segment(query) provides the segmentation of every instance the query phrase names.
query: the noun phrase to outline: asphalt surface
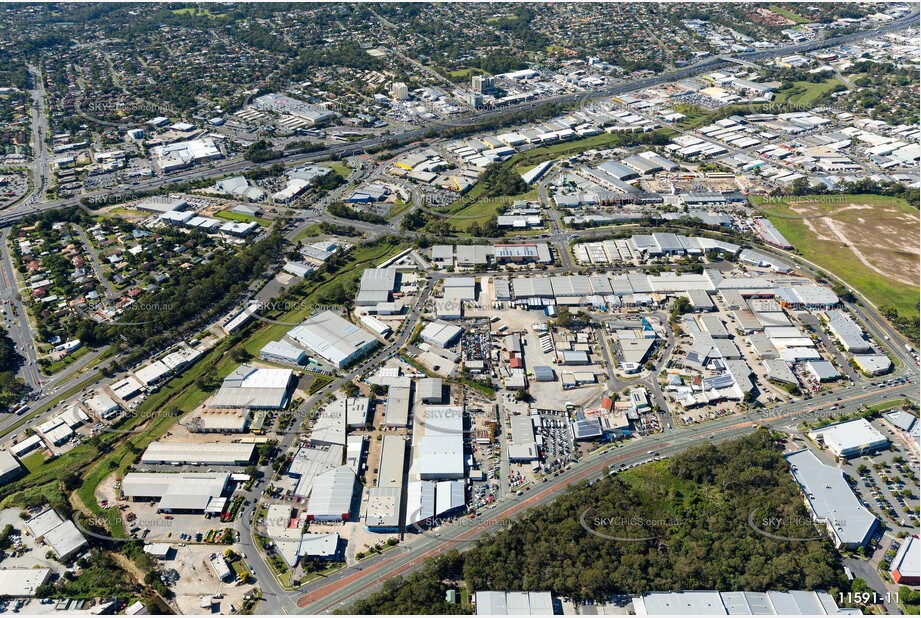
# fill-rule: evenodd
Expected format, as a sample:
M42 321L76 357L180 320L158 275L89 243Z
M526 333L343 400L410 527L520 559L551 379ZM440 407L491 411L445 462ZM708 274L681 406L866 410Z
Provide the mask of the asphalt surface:
M445 127L474 127L491 120L498 121L507 116L552 104L567 104L626 93L665 83L673 82L707 71L714 70L732 62L722 57L713 57L681 69L646 78L618 84L594 91L566 94L504 108L481 110L471 116L446 122L437 122L425 127L393 135L379 136L350 143L333 145L319 151L303 154L293 154L270 162L275 163L292 164L323 160L335 156L349 156L382 146L396 146L413 142L429 135L430 131ZM916 11L906 17L876 29L856 32L848 35L755 52L735 55L734 60L754 61L835 46L873 37L916 24L920 13ZM214 163L187 171L141 182L127 192L157 189L174 183L218 177L244 171L258 166L248 161L238 159ZM39 203L27 200L0 214L0 226L7 225L34 211L67 207L79 204L79 197ZM107 197L124 196L124 190L94 193L94 197L104 201Z
M454 548L462 549L483 535L500 527L502 521L554 500L569 484L597 479L608 473L611 465L638 463L650 457L649 450L664 456L674 455L702 442L731 440L751 433L760 425L770 428L791 420L794 416L801 419L835 402L851 409L900 396L917 401L918 395L913 384L902 386L863 391L857 386L804 401L780 406L769 411L755 411L743 416L726 417L687 427L669 430L625 447L616 447L587 457L560 476L538 485L521 497L512 495L492 508L481 512L475 520L458 520L454 524L441 526L437 537L427 534L413 537L400 548L361 563L362 570L346 569L304 587L296 603L298 613L311 614L329 613L371 593L391 577L408 574L419 568L425 559ZM271 603L263 609L272 610Z
M565 473L539 485L521 497L511 495L473 520L477 526L460 522L440 528L437 537L416 535L398 548L362 562L359 568L348 568L311 583L294 593L283 591L263 561L258 557L250 534L241 534L241 546L265 596L260 609L269 612L325 613L341 607L377 589L386 579L418 569L424 559L450 548L467 546L499 522L551 501L570 483L590 480L606 474L611 464L634 463L647 459L649 449L670 456L709 439L729 440L752 432L758 423L770 426L794 416L802 417L840 397L847 409L900 396L918 401L916 385L864 390L858 385L763 412L749 413L749 418L727 417L692 426L666 430L630 446L613 449L587 457ZM390 136L378 136L349 144L335 145L314 153L291 155L270 163L295 164L360 153L379 146L409 144L428 135L429 130L447 126L470 126L554 103L571 103L620 94L678 80L723 66L732 60L714 57L683 69L590 92L565 95L496 110L484 110L456 122L436 124ZM58 400L57 391L65 390L85 378L77 374L103 351L96 351L41 385L25 311L14 289L11 264L5 243L9 230L3 229L0 299L6 301L6 326L26 360L23 370L27 383L46 389L33 404L33 408ZM35 211L69 207L79 204L79 198L42 201L50 169L45 137L47 129L43 80L37 68L29 67L35 78L32 134L38 138L33 169L34 189L23 201L0 214L0 226L6 226ZM450 275L435 272L419 294L395 340L312 397L296 412L299 425L314 406L331 392L374 367L405 344L436 281ZM735 60L752 61L829 47L883 34L917 23L918 11L882 28L845 36L737 56ZM224 176L260 166L238 158L135 184L128 192L155 189L186 181ZM900 345L901 338L890 325L867 309L864 305L851 305L870 334L886 345L903 365L893 375L916 375L913 360ZM568 272L574 267L567 243L581 234L566 235L557 219L551 219L550 241L555 244L563 266L545 272ZM316 209L316 216L365 231L371 237L394 232L393 227L339 219L324 213L329 197ZM239 516L245 530L261 494L261 483L245 496L250 500ZM815 276L820 269L788 254L775 251L800 271ZM295 431L282 436L281 446L286 449L297 436ZM124 189L94 194L100 198L125 195ZM305 216L289 238L314 221ZM350 180L366 177L363 165ZM19 316L10 316L10 306L16 306ZM0 429L17 420L12 416ZM414 192L413 207L421 198ZM37 415L26 426L42 420ZM51 392L48 382L57 382Z

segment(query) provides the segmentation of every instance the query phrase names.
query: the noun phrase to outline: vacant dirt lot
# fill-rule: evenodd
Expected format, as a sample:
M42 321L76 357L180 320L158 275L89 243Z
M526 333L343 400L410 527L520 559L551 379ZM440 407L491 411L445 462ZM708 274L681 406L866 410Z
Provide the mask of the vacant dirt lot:
M919 278L919 216L915 213L908 213L891 206L867 204L850 204L831 208L826 204L797 204L789 206L791 210L801 216L804 223L819 241L845 244L859 261L875 272L909 285L916 285Z

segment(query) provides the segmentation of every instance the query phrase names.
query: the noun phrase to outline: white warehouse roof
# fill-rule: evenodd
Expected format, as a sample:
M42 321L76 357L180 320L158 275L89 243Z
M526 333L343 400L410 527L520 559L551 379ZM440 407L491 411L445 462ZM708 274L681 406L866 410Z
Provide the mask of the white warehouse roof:
M827 447L838 456L849 456L867 451L871 451L888 445L889 440L866 420L861 418L820 428L809 433L810 438L814 439L821 438Z
M123 478L122 491L127 498L160 498L159 509L189 510L206 511L212 502L217 503L230 481L230 473L129 473Z
M343 465L320 474L314 480L310 498L305 512L310 516L318 520L347 519L349 514L356 483L356 476L348 466Z
M815 521L824 524L834 538L836 546L844 546L853 547L861 545L867 541L877 525L877 518L863 506L853 492L839 468L822 463L811 450L806 449L785 455L795 479L803 490Z
M48 581L51 573L51 568L13 568L11 569L0 569L0 596L7 597L33 597L38 588Z
M370 333L351 323L332 311L324 311L306 320L289 332L289 336L332 364L340 368L377 344L378 340Z
M141 463L145 464L202 465L245 465L252 461L256 448L256 444L230 443L169 443L157 441L150 444L142 456Z

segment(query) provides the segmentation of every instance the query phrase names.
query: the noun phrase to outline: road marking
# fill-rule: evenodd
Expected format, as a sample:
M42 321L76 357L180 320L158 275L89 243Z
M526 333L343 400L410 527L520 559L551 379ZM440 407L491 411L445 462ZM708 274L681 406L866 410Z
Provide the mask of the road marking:
M598 463L578 471L565 483L561 482L538 492L512 506L501 514L491 517L487 517L481 525L477 525L416 557L411 562L395 565L384 574L361 585L346 598L352 598L363 592L380 584L392 577L411 569L415 563L439 554L449 549L457 542L465 540L497 520L507 519L535 503L558 492L574 482L585 480L598 472L602 472L612 464L634 457L641 456L650 445L646 444L635 450L622 453L613 457L602 457ZM379 571L407 556L404 554L391 557L371 567L367 567L364 572L358 572L303 595L295 602L298 608L303 609L347 586L357 583L371 573ZM782 420L792 415L802 414L821 409L824 405L814 405L807 408L795 410L763 419L758 422L747 420L720 428L710 429L710 435L716 435L758 425ZM860 393L833 403L843 403L867 399L895 390L901 389L901 384L884 389L878 389L874 392ZM664 442L656 444L656 448L663 449L684 443L680 442ZM317 609L315 613L323 612L344 601L338 600ZM691 439L697 436L688 435L683 438ZM709 441L701 438L701 442ZM706 429L705 424L700 430Z

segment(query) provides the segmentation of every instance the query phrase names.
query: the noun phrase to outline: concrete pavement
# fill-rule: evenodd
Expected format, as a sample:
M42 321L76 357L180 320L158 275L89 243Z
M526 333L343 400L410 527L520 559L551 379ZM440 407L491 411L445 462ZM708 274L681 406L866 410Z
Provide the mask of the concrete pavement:
M707 440L720 441L734 439L751 433L760 425L771 428L796 416L802 417L818 411L836 398L832 393L807 401L796 402L769 410L711 420L701 424L666 431L625 447L616 447L588 456L565 473L535 487L534 492L521 497L514 496L479 515L480 525L465 525L461 522L442 527L437 538L422 534L407 542L405 550L384 555L376 564L370 564L359 572L350 571L340 572L321 582L315 582L303 588L305 593L297 602L298 612L308 614L329 613L373 592L386 580L397 575L407 575L420 567L425 559L474 540L494 529L503 520L522 514L527 510L553 500L571 483L589 481L607 474L611 464L634 463L647 459L649 449L664 455L674 455ZM916 401L918 397L914 390L900 386L867 391L852 386L839 403L850 409L901 394Z

